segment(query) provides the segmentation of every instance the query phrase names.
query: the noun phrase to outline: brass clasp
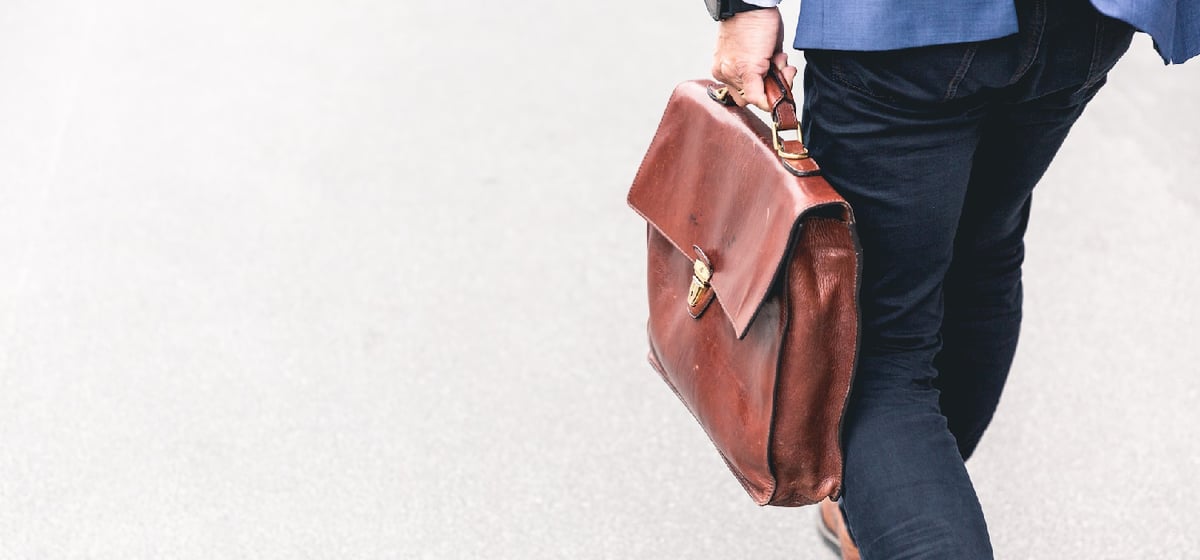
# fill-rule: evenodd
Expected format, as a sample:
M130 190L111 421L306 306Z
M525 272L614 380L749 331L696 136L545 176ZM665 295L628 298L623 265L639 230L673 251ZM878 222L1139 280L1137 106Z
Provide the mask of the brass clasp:
M693 277L689 291L688 300L689 307L696 307L711 288L710 283L712 273L710 268L702 261L698 259L694 261L693 272Z

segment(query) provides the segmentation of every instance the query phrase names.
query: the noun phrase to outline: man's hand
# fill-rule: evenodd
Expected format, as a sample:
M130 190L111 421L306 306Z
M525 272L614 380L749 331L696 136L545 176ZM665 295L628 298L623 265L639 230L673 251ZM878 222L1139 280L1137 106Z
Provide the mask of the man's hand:
M777 8L763 8L739 13L720 23L712 71L713 78L728 85L734 100L739 106L754 105L766 111L770 110L765 93L763 79L771 65L777 68L790 89L798 69L787 64L787 55L782 51L783 27L782 19Z

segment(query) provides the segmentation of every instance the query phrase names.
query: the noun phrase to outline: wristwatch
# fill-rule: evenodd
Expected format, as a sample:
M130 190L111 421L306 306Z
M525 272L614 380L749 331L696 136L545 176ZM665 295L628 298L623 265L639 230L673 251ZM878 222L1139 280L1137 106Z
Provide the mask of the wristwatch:
M730 18L738 13L764 8L761 6L754 5L741 0L705 0L706 5L709 13L715 21L722 21Z

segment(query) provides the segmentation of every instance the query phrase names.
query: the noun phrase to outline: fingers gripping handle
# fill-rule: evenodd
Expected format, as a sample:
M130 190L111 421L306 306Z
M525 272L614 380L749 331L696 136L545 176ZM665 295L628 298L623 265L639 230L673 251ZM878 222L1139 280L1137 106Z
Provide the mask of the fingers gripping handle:
M796 103L791 92L782 76L776 68L772 66L764 78L765 91L771 108L772 126L772 133L775 150L780 157L786 160L807 159L809 155L803 143ZM784 139L781 133L795 131L796 139Z
M808 159L808 153L803 143L795 100L783 77L773 65L764 77L764 89L771 109L772 133L774 147L779 157L788 160ZM728 94L728 85L715 85L708 88L709 96L714 100L728 106L735 105L733 98ZM796 139L784 139L783 134L790 134L795 131Z

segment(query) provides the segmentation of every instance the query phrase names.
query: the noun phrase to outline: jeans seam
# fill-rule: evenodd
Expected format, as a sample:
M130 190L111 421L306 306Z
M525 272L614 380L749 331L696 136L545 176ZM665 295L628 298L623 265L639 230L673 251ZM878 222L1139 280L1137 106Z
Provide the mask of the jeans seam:
M979 47L978 42L970 46L966 51L954 76L949 84L943 101L950 101L956 96L958 88L963 80L973 61L973 59Z
M1031 17L1026 48L1028 52L1028 57L1020 67L1014 73L1008 85L1015 85L1033 65L1037 58L1045 28L1046 18L1046 5L1044 0L1034 0L1033 5L1033 13Z
M1096 18L1094 43L1092 55L1084 84L1079 91L1085 91L1099 81L1100 76L1097 72L1104 45L1105 18L1101 16Z

